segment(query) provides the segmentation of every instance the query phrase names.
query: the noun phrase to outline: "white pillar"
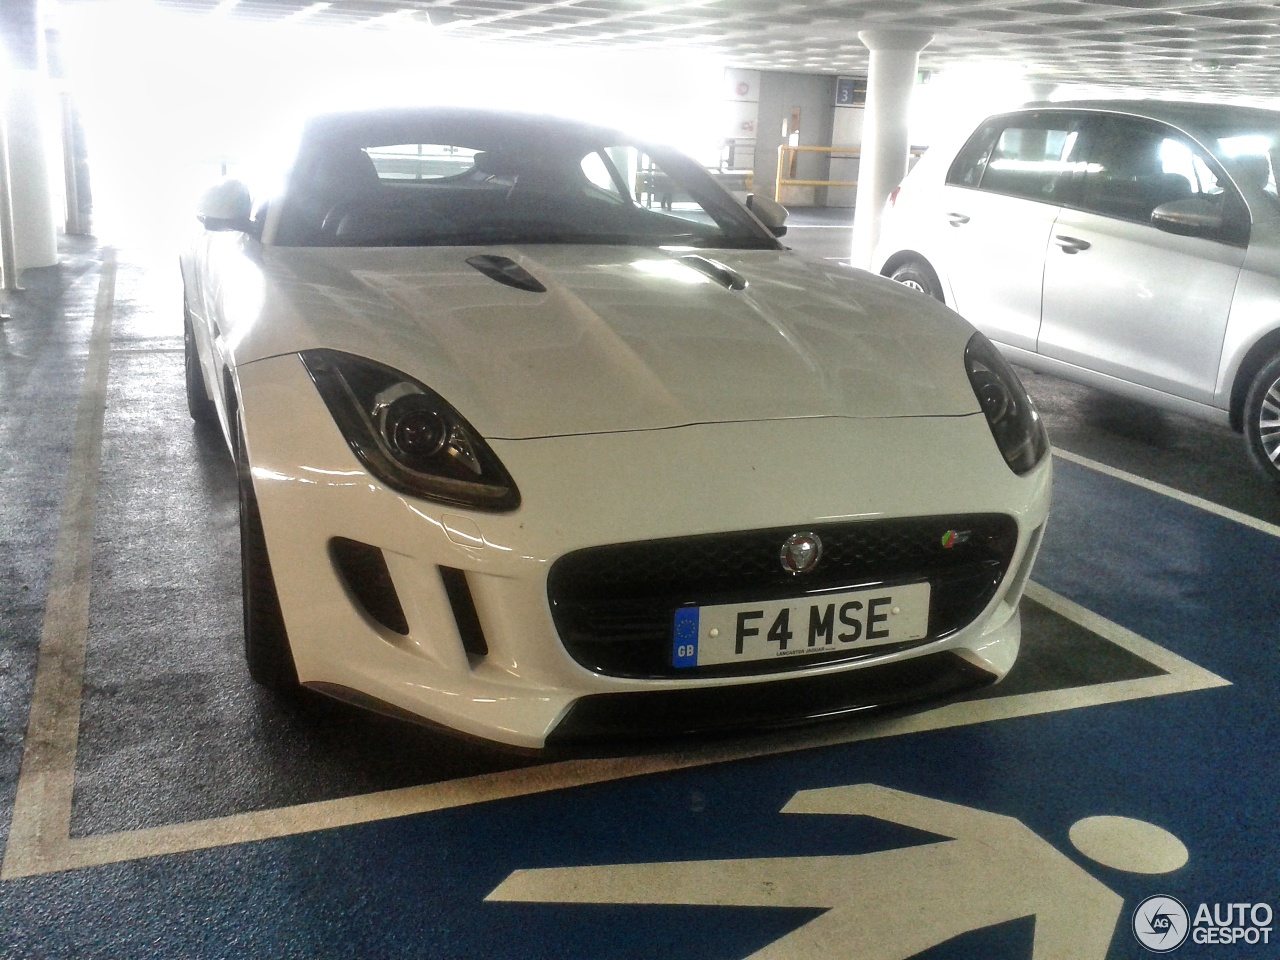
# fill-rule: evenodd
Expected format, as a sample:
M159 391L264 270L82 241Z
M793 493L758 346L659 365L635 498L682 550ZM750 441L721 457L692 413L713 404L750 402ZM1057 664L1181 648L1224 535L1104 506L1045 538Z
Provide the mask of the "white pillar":
M3 128L7 135L13 229L13 254L18 269L53 266L57 263L57 230L50 174L50 120L53 100L45 70L44 42L39 0L0 0L0 62L9 68L0 72L0 109L4 115Z
M0 289L6 292L20 291L19 276L14 249L14 226L6 129L3 114L0 114ZM7 318L0 311L0 320Z
M911 96L916 80L919 53L933 37L926 31L882 29L859 31L859 39L870 50L867 95L854 219L851 264L856 267L868 268L878 235L884 206L890 193L906 174L909 149L908 114Z
M11 72L9 90L6 99L8 150L12 207L14 220L14 255L18 269L53 266L58 262L57 230L50 179L47 125L51 100L47 80L36 71L19 70Z

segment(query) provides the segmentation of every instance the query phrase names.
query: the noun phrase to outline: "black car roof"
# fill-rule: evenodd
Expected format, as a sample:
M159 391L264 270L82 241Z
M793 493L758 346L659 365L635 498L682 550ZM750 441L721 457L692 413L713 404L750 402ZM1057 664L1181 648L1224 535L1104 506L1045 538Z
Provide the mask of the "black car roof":
M1213 129L1228 123L1244 122L1280 128L1280 112L1255 106L1189 101L1138 99L1094 99L1084 100L1039 102L1026 104L1022 109L1046 110L1051 109L1073 109L1120 113L1154 119L1182 127L1205 128Z
M429 131L450 132L468 131L481 137L504 136L521 138L542 137L572 140L587 139L597 142L618 137L617 131L561 117L520 112L461 107L402 107L338 112L314 116L306 123L304 141L344 141L382 139L387 143L402 137L401 142L423 142L417 138Z

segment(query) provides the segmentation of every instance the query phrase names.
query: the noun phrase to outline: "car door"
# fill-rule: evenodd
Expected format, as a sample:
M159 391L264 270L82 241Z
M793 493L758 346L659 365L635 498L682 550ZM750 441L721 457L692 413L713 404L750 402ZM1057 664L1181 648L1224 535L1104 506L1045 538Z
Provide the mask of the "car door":
M1248 237L1248 210L1217 162L1189 137L1162 123L1120 115L1101 115L1090 122L1088 164L1077 207L1063 210L1054 227L1045 264L1042 320L1038 349L1045 356L1187 399L1210 403L1214 394L1225 328ZM1152 211L1161 204L1195 197L1222 213L1223 226L1197 235L1179 235L1153 225Z
M956 309L995 341L1031 351L1036 347L1040 321L1042 269L1051 232L1064 202L1070 198L1083 168L1078 159L1080 126L1084 116L1078 112L1053 110L1002 116L987 122L962 149L948 172L941 212L948 226L940 230L947 276Z

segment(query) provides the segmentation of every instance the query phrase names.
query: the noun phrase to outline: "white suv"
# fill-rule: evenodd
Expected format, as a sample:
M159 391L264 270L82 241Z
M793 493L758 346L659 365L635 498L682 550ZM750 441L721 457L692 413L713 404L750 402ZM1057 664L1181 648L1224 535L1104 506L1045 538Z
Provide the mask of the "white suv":
M931 149L891 197L872 269L947 303L988 335L1016 363L1172 409L1228 422L1244 434L1254 462L1280 485L1280 205L1275 170L1280 160L1280 112L1241 107L1156 101L1093 101L1032 106L986 119L964 143Z

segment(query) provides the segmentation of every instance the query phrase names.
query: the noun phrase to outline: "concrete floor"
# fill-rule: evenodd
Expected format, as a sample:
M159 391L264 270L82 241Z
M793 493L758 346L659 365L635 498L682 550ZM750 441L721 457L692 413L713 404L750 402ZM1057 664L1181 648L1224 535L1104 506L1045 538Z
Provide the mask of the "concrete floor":
M1027 374L1058 450L1055 513L1024 612L1024 655L1006 683L963 701L792 732L672 745L618 757L528 758L356 711L315 697L282 702L249 682L241 659L234 478L218 438L192 427L182 399L180 297L173 263L69 241L61 268L28 272L0 335L0 833L0 957L740 957L975 958L1059 956L1146 957L1131 928L1165 907L1147 897L1176 896L1194 917L1200 904L1280 904L1276 612L1280 605L1280 497L1251 472L1231 432ZM849 245L845 213L797 214L788 242L812 256L842 258ZM1268 920L1227 947L1189 938L1177 953L1204 958L1280 956L1261 931ZM1198 924L1202 940L1230 925Z

